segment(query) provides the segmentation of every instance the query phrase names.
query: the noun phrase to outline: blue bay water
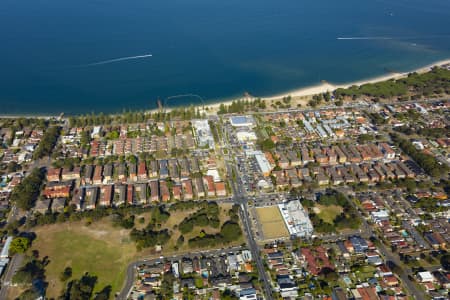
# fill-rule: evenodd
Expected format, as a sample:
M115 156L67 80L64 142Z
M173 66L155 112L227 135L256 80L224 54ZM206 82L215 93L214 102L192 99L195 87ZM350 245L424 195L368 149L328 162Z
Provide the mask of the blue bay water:
M450 57L450 0L340 0L229 0L225 1L201 0L84 0L72 1L50 0L3 0L0 4L0 114L32 113L39 114L60 113L119 112L125 109L154 109L157 100L180 94L196 93L209 102L241 96L245 91L257 96L267 96L319 83L322 79L335 83L355 81L385 74L387 70L406 71ZM167 105L187 105L198 102L198 98L186 97L169 100ZM150 54L151 57L118 61L99 65L89 65L100 61ZM342 40L338 37L376 37L371 39Z

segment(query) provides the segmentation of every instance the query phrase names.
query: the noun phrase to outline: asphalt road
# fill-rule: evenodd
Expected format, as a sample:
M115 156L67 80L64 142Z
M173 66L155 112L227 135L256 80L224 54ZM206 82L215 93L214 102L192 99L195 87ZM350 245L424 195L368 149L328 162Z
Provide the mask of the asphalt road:
M251 221L250 216L248 210L248 199L243 191L244 189L242 182L239 176L240 173L235 169L235 166L226 165L229 170L233 168L236 175L236 180L231 182L235 203L240 205L241 209L240 211L241 221L242 221L248 246L251 252L257 267L260 281L262 283L265 296L265 299L269 300L273 299L272 292L272 287L266 271L264 266L259 252L259 248L255 240L251 226Z
M404 286L408 292L408 294L412 296L416 299L426 299L424 292L417 287L408 277L408 275L412 275L410 268L402 268L402 263L401 262L397 255L393 254L383 243L378 244L378 248L384 257L386 262L391 262L403 269L401 271L396 273L402 281Z
M13 276L22 265L24 259L24 255L20 254L15 254L11 259L9 263L5 274L1 283L0 294L0 299L7 299L8 291L9 287L11 284Z

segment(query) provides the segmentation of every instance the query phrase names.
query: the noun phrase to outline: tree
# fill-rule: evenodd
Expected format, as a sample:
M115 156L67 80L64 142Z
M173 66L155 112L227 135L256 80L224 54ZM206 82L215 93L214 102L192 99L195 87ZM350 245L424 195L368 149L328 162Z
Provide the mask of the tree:
M442 175L447 173L449 169L446 164L441 164L434 156L418 151L410 141L402 138L396 134L391 134L392 140L408 155L421 167L429 174L434 177L438 177Z
M56 144L58 138L60 133L61 128L56 126L53 126L48 129L45 133L36 149L33 153L33 157L34 159L38 159L51 154L52 150Z
M28 210L34 206L34 203L40 192L40 190L44 177L44 172L41 170L36 168L17 186L13 189L10 200L17 204L18 207L24 210Z
M222 235L224 240L227 242L229 242L237 240L242 234L241 228L240 228L239 224L232 222L228 221L230 222L227 222L222 226L220 234Z
M12 162L8 163L7 170L10 173L16 172L16 171L20 169L20 165L18 164L16 163L18 162L10 161Z
M159 206L160 207L156 207L152 210L152 214L151 216L152 222L159 224L165 223L168 219L169 219L170 215L167 211L165 211L163 207Z
M9 252L10 256L11 255L18 253L23 253L29 248L30 244L30 242L28 238L24 237L17 237L13 239L10 245Z
M450 254L446 254L441 257L440 262L442 266L445 270L450 270Z
M146 228L148 229L140 230L134 229L130 232L130 236L132 240L136 242L137 248L139 249L156 246L157 245L163 245L168 242L170 238L170 234L167 230L155 231L150 227Z
M225 105L222 103L221 103L219 107L218 114L225 114L227 113L227 109Z
M341 99L345 97L351 98L355 100L363 96L367 96L375 98L391 98L395 97L403 99L408 99L410 95L412 99L420 99L422 96L437 95L444 91L448 92L448 83L450 80L450 70L443 68L434 68L429 72L421 74L413 73L409 74L407 78L403 78L396 80L389 80L381 82L365 84L360 86L352 86L346 89L340 88L334 91L336 98Z
M375 140L374 139L373 135L369 134L361 134L358 138L358 143L365 143L371 141Z
M125 218L122 217L119 223L119 225L126 229L130 229L134 227L135 216L133 215L129 216L131 217Z
M267 139L266 139L261 142L260 143L260 147L261 147L263 151L269 151L275 148L275 143L269 138Z
M96 276L92 276L87 273L86 274L82 276L80 280L76 280L72 281L70 285L68 285L68 289L69 289L67 293L69 299L91 299L92 294L96 283L97 283L97 278Z
M36 289L32 288L24 291L18 298L20 300L33 300L37 299L41 296L39 292Z
M127 158L127 161L133 164L136 164L137 162L137 157L133 155L129 155Z
M72 277L72 268L70 267L66 267L63 272L62 272L60 276L60 280L64 282L65 281L66 281L70 278Z
M181 236L177 239L177 246L182 246L185 240L184 236L183 235L179 235Z
M95 295L94 300L106 300L110 299L110 295L112 290L112 287L109 285L105 287L99 292Z
M13 282L16 283L25 284L29 284L38 279L43 279L44 277L45 269L44 271L45 260L43 261L32 259L32 260L28 262L17 271L13 278Z

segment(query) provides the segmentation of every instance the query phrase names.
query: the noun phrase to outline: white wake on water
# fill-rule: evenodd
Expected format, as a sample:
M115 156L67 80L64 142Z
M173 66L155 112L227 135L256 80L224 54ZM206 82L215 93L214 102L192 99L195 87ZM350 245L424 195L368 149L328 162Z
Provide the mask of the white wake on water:
M421 40L438 39L442 39L449 38L450 36L449 34L441 34L439 35L415 36L400 36L396 37L392 36L391 37L387 36L369 36L363 37L365 36L353 37L338 37L335 39L340 40L395 40Z
M394 38L388 37L337 37L337 40L390 40Z
M129 60L141 59L145 58L152 57L152 54L145 54L141 55L133 56L117 58L108 60L102 61L97 62L84 65L82 66L94 66L107 64L124 61Z

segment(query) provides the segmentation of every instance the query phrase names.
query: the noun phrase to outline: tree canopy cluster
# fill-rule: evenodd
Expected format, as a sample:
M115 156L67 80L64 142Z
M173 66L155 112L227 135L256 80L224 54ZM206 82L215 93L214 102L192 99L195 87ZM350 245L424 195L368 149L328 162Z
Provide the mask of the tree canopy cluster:
M18 129L22 130L23 128L28 127L34 125L36 125L41 128L45 128L48 124L48 121L44 119L40 118L37 118L21 117L19 118L3 118L5 119L0 118L1 126L1 127L5 127L13 129Z
M45 266L49 262L45 260L41 260L34 258L32 258L23 265L16 273L13 277L13 282L20 284L30 284L34 281L39 279L44 280L45 278Z
M162 206L155 206L157 207L153 207L151 211L151 222L155 224L161 224L165 222L169 219L170 215L170 213L166 211L164 207Z
M258 145L261 147L262 151L269 151L274 149L276 145L275 144L270 138L269 138L262 140L258 141Z
M450 270L450 254L446 253L448 254L443 255L440 260L440 262L442 266L445 270Z
M90 221L88 222L93 222L98 221L104 218L109 216L114 215L113 222L119 222L115 225L119 225L120 221L128 215L145 213L146 212L150 212L153 208L149 207L135 206L126 206L114 208L107 208L101 207L94 210L88 210L84 211L76 212L74 206L69 206L64 213L47 213L45 214L37 213L31 218L27 220L27 226L31 227L44 225L57 223L57 222L61 223L69 221L79 221L85 219ZM118 220L115 218L119 218Z
M422 152L416 149L416 147L409 141L400 137L400 136L396 134L391 134L392 138L395 143L408 155L423 169L430 175L434 177L438 177L448 172L448 167L444 164L440 164L437 159L433 156Z
M126 229L130 229L134 227L135 223L135 216L133 215L128 216L128 217L122 214L115 214L113 220L113 225L122 227Z
M187 217L179 224L178 228L182 234L185 234L191 232L195 226L203 227L210 226L217 229L220 225L219 214L219 208L216 202L211 202L205 207L201 208L193 214L191 216Z
M233 241L237 240L241 237L242 233L241 229L238 223L232 221L228 221L222 225L220 232L216 234L206 234L202 231L198 236L189 240L188 243L190 247L204 247L208 246L209 247L225 243L229 243Z
M26 237L17 237L13 239L10 245L9 251L9 255L11 256L17 253L24 253L30 246L30 240Z
M166 244L169 240L171 236L167 229L158 231L153 229L152 226L150 226L141 230L136 229L132 229L130 233L131 239L135 242L138 249L148 248L149 247L153 247L157 245L162 245Z
M174 203L169 207L169 212L182 211L196 209L201 209L205 208L212 212L214 210L218 210L218 206L216 202L208 202L207 200L199 201L195 201L192 200L188 201L182 201Z
M360 86L352 86L346 89L342 88L337 89L334 93L337 98L350 97L354 99L364 96L379 98L386 98L399 97L409 95L421 97L422 96L428 97L429 96L443 94L450 94L450 70L436 67L429 72L421 74L415 73L411 73L405 78L394 80L389 80L381 82L364 84Z
M133 228L130 233L131 240L135 242L138 249L153 247L157 245L162 245L166 244L169 240L171 236L170 232L167 229L163 230L156 230L155 228L168 220L170 214L164 210L164 207L160 206L151 208L151 220L145 229L140 230ZM134 224L134 218L133 221Z
M109 124L131 124L142 123L152 121L157 121L155 122L163 121L174 118L179 118L183 120L190 120L193 118L197 118L201 117L199 110L196 110L194 106L174 108L167 112L159 111L152 113L141 111L125 111L120 114L105 114L101 112L97 114L89 114L77 116L73 116L69 118L69 123L71 127L82 127Z
M450 134L450 126L446 126L445 128L421 128L417 130L417 133L420 135L431 138L436 138L448 137Z
M258 98L254 100L234 100L230 105L220 104L218 114L237 113L243 113L247 111L261 109L265 109L266 105L265 101L259 98Z
M33 207L36 200L39 195L40 191L45 175L43 170L35 168L27 177L25 177L23 181L13 189L11 196L11 201L15 202L18 207L22 209L27 210Z
M313 224L314 228L317 232L328 233L334 232L340 229L350 228L354 229L358 228L360 224L360 220L355 209L349 202L345 195L341 193L334 190L328 190L326 194L321 194L317 202L319 204L325 206L329 206L334 205L342 207L343 209L342 213L336 216L332 224L325 221L321 218L312 210L309 211L309 216ZM302 203L307 207L314 207L314 202L309 200L303 200Z
M33 153L33 158L36 159L42 158L42 157L50 155L52 151L55 146L59 136L61 128L58 126L52 126L45 132L38 146Z
M436 139L450 136L450 126L448 126L441 128L431 128L425 127L416 129L412 127L408 126L400 126L392 128L396 131L402 133L406 135L412 135L415 133L419 135L424 136L428 138L432 138Z
M30 287L21 293L17 299L22 300L30 300L37 299L45 293L45 289L48 284L45 280L45 267L50 261L46 258L39 260L37 259L38 253L31 258L27 257L24 264L16 273L13 277L12 280L14 283Z
M97 283L97 276L86 273L79 279L74 279L68 283L66 289L59 299L63 300L74 299L84 299L105 300L109 299L112 289L110 285L105 287L100 291L94 294L94 289Z

